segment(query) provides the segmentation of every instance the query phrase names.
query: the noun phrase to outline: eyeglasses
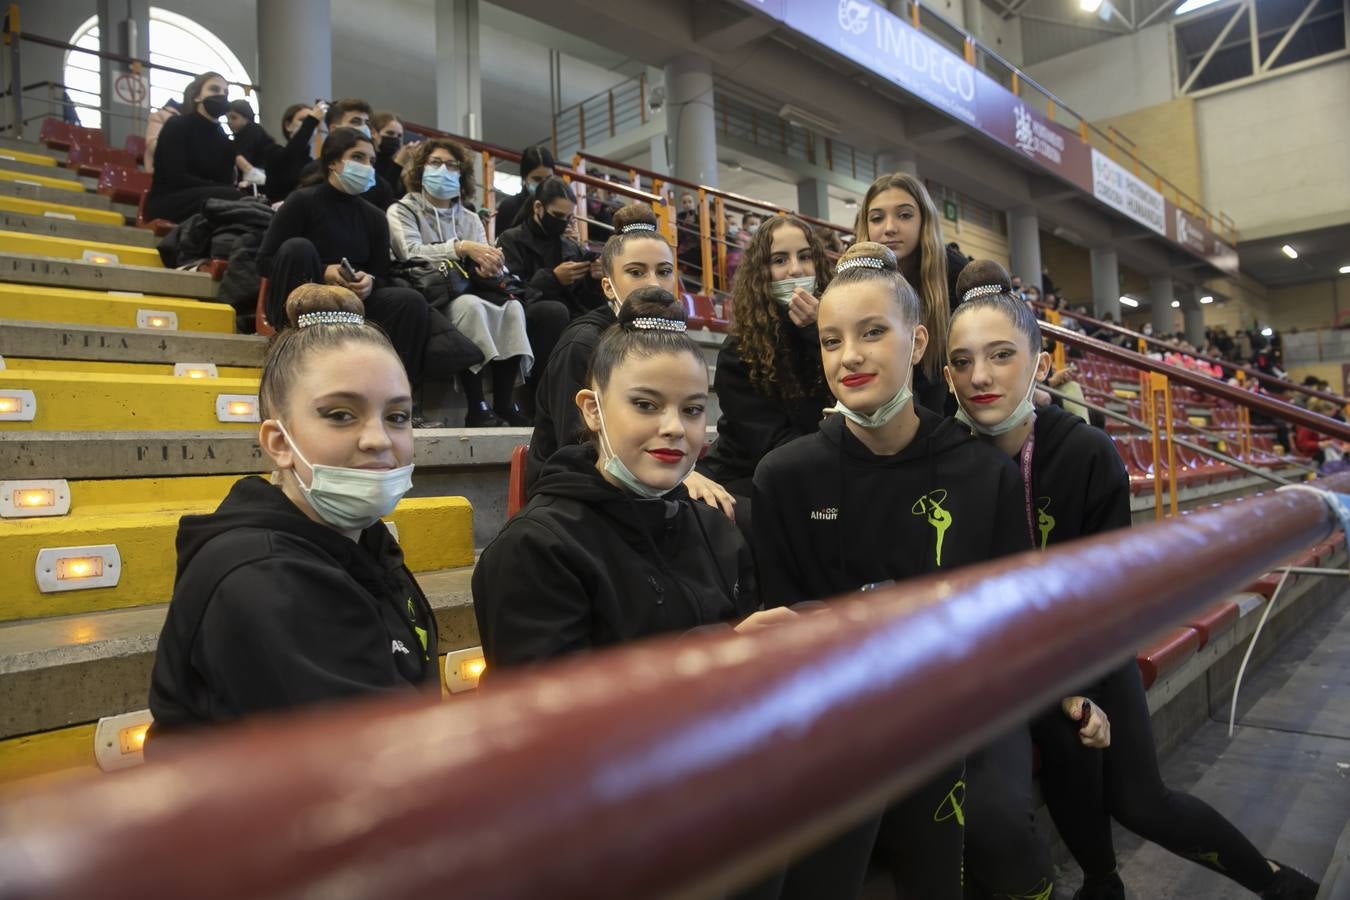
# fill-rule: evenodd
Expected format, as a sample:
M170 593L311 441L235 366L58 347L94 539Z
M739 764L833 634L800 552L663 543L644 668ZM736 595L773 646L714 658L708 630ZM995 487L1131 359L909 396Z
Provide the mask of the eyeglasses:
M438 169L453 165L453 160L447 160L436 158L430 158L425 162L425 167L433 169Z

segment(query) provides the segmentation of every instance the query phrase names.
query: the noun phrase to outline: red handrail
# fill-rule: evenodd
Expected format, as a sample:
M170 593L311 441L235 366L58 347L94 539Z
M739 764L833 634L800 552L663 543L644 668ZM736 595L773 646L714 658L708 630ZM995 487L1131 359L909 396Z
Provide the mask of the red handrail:
M576 900L691 897L725 893L842 826L880 807L965 751L1122 660L1150 637L1333 533L1335 522L1320 497L1281 491L1179 518L905 583L750 636L724 632L659 639L501 676L481 697L443 705L398 699L266 721L204 737L195 752L111 777L67 781L8 798L0 812L0 898L142 898L147 893L201 898L398 895L446 889L462 897ZM1350 475L1324 481L1331 490L1350 490Z

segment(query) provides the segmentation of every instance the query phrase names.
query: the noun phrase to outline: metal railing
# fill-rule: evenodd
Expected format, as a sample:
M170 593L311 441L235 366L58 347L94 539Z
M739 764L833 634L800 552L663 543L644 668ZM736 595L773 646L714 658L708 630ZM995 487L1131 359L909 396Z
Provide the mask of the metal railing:
M648 119L646 72L636 77L561 110L554 116L551 142L555 158L566 158L591 143L612 138L629 129L645 124Z
M207 733L171 758L109 777L69 780L8 797L0 812L0 898L142 898L151 872L155 894L217 900L240 897L385 896L452 889L456 896L505 900L621 900L720 896L781 865L786 858L882 807L964 753L1119 663L1149 639L1331 535L1337 524L1321 497L1294 490L1250 497L1236 504L937 575L836 602L826 611L748 635L725 632L665 637L506 674L481 695L449 703L386 698ZM1345 476L1324 482L1332 490L1350 490Z

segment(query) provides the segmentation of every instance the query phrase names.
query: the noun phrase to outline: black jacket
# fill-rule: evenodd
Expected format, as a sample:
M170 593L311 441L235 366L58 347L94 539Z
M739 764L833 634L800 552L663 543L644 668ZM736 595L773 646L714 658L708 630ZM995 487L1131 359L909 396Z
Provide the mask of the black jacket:
M269 277L273 258L284 242L293 237L307 238L314 244L324 265L336 264L345 256L356 271L363 271L374 277L376 288L385 286L390 262L389 226L385 214L360 197L352 196L324 182L294 192L277 210L265 235L257 257L259 272Z
M250 122L234 134L235 153L243 157L254 166L261 166L266 170L266 158L278 144L258 122Z
M550 460L529 503L484 550L473 574L473 595L480 637L489 667L519 665L668 632L677 632L715 623L737 621L756 610L754 570L750 552L734 526L719 510L691 501L681 486L659 500L639 499L607 482L596 469L596 452L591 445L572 445L559 450Z
M533 194L523 188L516 194L505 198L498 204L496 212L496 231L500 234L513 227L517 224L516 219L524 208L530 205L533 200Z
M895 581L988 560L1030 548L1022 486L1014 463L999 451L974 439L961 424L916 407L921 424L911 444L895 456L876 457L853 436L838 413L827 418L818 432L773 451L760 463L754 478L754 544L764 605L771 606L831 598L878 582Z
M1082 537L1131 526L1129 477L1123 462L1110 437L1103 431L1056 406L1037 407L1032 462L1032 482L1037 531L1034 544L1040 549Z
M314 134L319 124L319 118L307 115L284 145L274 143L267 148L263 158L263 166L267 174L267 184L263 187L269 199L274 202L285 200L299 185L302 172L310 162Z
M731 335L718 352L714 389L721 411L716 439L699 468L709 478L738 493L749 494L751 488L749 482L759 461L772 450L817 430L824 416L823 409L834 405L835 400L822 381L819 393L792 399L767 396L752 384L748 367L740 356L738 338ZM789 324L783 327L795 350L814 359L818 371L820 355L818 334L814 326L801 329Z
M147 200L147 214L153 217L171 195L178 191L206 187L232 187L237 185L235 163L236 148L217 122L192 113L171 117L162 127L154 153L154 170Z
M552 270L563 261L581 261L586 258L580 245L568 238L551 239L544 235L532 218L524 223L500 233L496 243L503 252L507 269L527 284L526 304L538 299L557 300L567 305L573 319L607 302L598 283L589 277L584 277L567 286L562 285Z
M526 482L527 489L531 493L549 458L561 447L577 443L584 423L574 397L585 385L591 358L603 332L618 320L610 304L606 303L586 313L569 324L560 337L538 382L535 400L536 407L534 429L529 446Z
M279 489L257 476L239 480L214 513L181 518L177 539L177 577L153 667L149 700L155 736L258 713L414 686L438 690L437 632L431 607L404 563L400 548L381 522L363 532L358 543L304 515Z

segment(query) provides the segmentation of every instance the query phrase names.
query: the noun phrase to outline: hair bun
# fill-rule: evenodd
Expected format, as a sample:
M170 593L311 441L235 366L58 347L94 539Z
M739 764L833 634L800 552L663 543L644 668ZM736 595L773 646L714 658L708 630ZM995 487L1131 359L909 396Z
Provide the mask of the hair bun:
M977 259L966 264L961 271L956 284L957 296L963 301L979 296L1003 293L1011 293L1011 279L1006 269L995 260Z
M321 284L304 284L297 287L287 298L285 305L286 315L290 325L298 328L301 316L330 313L353 314L364 317L364 306L359 298L349 289L337 285ZM306 320L306 324L321 322L327 320L316 318L311 320Z
M625 299L618 313L618 323L626 330L653 330L684 331L687 327L687 311L683 302L665 289L653 286L645 286L635 290ZM658 323L669 322L669 327Z
M615 212L612 219L612 226L616 234L620 234L636 232L656 232L658 227L658 220L654 210L646 203L628 203Z
M841 273L856 268L867 268L881 271L898 272L898 262L894 252L883 244L869 241L862 241L853 244L844 252L836 266L836 272Z

